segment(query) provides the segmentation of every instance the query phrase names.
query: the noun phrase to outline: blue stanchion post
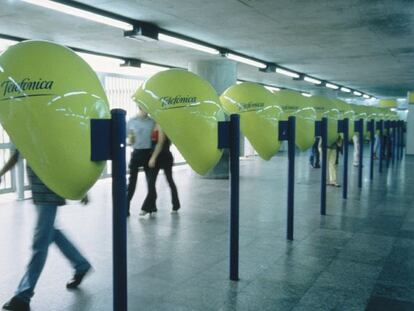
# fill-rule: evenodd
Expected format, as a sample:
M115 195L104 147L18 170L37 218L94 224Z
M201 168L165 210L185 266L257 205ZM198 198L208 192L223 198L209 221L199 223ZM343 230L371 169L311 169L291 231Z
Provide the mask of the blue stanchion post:
M391 141L390 134L390 121L388 120L386 120L384 124L386 132L386 151L385 149L386 155L386 167L389 168L390 162L390 150L391 152L390 145Z
M399 129L399 121L395 121L395 130L394 128L395 136L395 157L396 161L399 161Z
M239 260L239 167L240 145L240 118L238 114L232 114L230 120L230 167L231 189L231 221L230 225L231 239L232 243L231 244L230 256L231 260L230 279L235 280L239 279L238 273L239 267L238 268Z
M396 153L397 149L396 148L397 144L396 137L396 121L391 121L392 137L392 150L391 154L392 164L393 166L395 163L396 157L397 157Z
M230 154L230 246L229 275L231 281L239 281L239 168L240 146L240 117L237 113L230 116L230 121L219 122L218 145L218 149L229 148Z
M295 133L296 121L294 116L290 116L287 121L279 121L279 141L287 140L288 144L288 176L287 199L287 240L293 240L294 236L294 191L295 169Z
M368 122L368 129L370 133L370 180L373 180L374 174L374 155L375 137L375 120L373 119Z
M343 121L343 133L344 137L343 146L344 159L343 172L343 191L342 193L343 199L347 199L348 189L348 167L349 147L349 138L350 140L349 133L349 120L350 119L346 118Z
M112 160L112 192L113 214L113 311L127 311L127 236L126 223L127 219L126 214L127 209L126 186L126 158L125 154L126 138L126 125L125 118L126 112L121 109L113 109L111 112L111 119L101 119L91 120L91 161L97 161Z
M114 289L114 310L119 311L125 311L128 309L127 302L127 232L126 228L127 214L127 205L126 170L126 111L119 109L113 109L111 112L112 120L111 133L112 177L113 181L112 186L113 208L113 252L114 256L113 265Z
M377 124L379 131L379 173L382 173L383 167L383 157L384 149L383 151L384 146L383 141L383 128L384 130L383 122L384 124L383 120L380 120Z
M362 189L363 169L363 161L364 133L364 124L363 119L356 120L355 129L356 127L359 134L359 157L358 176L358 187Z
M348 173L348 153L349 131L349 119L346 118L342 120L338 120L338 133L342 133L343 135L343 141L342 148L344 155L343 177L343 189L342 193L343 199L347 199L347 195Z
M399 121L400 125L399 127L400 129L400 149L399 158L401 161L403 157L404 147L404 141L405 125L405 121L401 121L403 120Z
M401 160L402 158L402 122L400 121L398 121L398 134L399 138L398 153L398 159Z
M322 118L321 121L316 121L315 126L315 136L320 136L321 138L322 155L321 156L321 196L320 215L326 215L326 190L327 168L327 141L328 131L327 118Z

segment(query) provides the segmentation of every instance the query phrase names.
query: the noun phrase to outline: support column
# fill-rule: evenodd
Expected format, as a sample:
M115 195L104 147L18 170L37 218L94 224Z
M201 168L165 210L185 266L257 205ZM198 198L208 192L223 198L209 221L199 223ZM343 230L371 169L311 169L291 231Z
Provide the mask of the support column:
M188 70L200 76L209 82L214 88L219 96L229 87L237 83L237 66L236 62L224 59L220 59L218 60L201 60L188 63ZM205 175L202 177L212 179L225 179L229 178L229 153L228 149L223 149L223 155L218 164ZM240 148L240 155L244 154L243 148ZM240 141L244 140L241 134ZM240 147L244 147L242 143Z

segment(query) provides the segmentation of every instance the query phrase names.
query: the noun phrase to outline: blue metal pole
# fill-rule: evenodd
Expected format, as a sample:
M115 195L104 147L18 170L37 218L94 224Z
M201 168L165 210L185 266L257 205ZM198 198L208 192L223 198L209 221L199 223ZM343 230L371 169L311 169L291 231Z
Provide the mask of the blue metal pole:
M403 136L402 121L399 121L399 160L403 159L402 158L403 141Z
M125 154L126 126L125 118L126 112L121 109L113 109L111 112L112 119L111 126L111 146L112 168L112 181L113 215L113 310L118 311L127 311L127 236L126 223L127 219L126 214L127 207L126 188L126 158Z
M360 189L362 187L362 183L363 163L363 150L364 136L363 138L364 132L364 124L363 119L360 119L359 122L359 150L359 168L358 166L359 171L358 178L358 185Z
M386 121L385 122L385 126L387 135L386 138L387 143L386 144L387 149L386 150L386 166L388 169L390 162L390 150L391 152L390 145L391 141L390 136L390 121L388 120Z
M401 161L403 157L404 145L404 134L405 122L403 121L399 121L400 125L399 127L400 129L400 159Z
M371 140L370 149L370 180L373 180L374 172L374 155L375 137L375 121L372 119L369 124L370 134L370 142Z
M379 141L380 145L379 158L379 173L382 173L383 163L383 128L383 120L380 120L379 123Z
M326 215L326 190L327 168L327 137L328 133L327 124L327 118L322 118L321 123L321 131L322 147L321 180L321 202L320 211L321 215Z
M230 203L231 207L230 218L230 280L236 281L239 280L239 166L240 144L240 117L237 113L230 116L230 188Z
M392 151L391 153L392 163L394 166L395 162L397 156L396 153L397 148L396 150L397 143L396 138L396 121L391 121L392 135Z
M288 119L288 174L287 205L288 209L287 210L287 240L293 240L294 228L294 190L295 168L295 117L291 115Z
M350 119L346 118L343 121L343 133L344 137L343 146L344 159L343 174L343 199L347 199L348 187L348 160L349 140L349 120Z
M395 144L396 152L395 150L396 156L396 160L399 161L400 147L399 148L400 142L399 125L399 121L396 121L395 124L395 130L394 130L396 134L396 140Z

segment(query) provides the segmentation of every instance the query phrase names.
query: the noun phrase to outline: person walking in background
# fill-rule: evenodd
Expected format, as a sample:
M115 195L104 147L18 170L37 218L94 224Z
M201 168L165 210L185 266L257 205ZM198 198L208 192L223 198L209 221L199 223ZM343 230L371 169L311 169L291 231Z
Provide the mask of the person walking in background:
M339 135L336 141L332 145L328 147L328 166L329 180L327 184L327 185L331 186L340 187L340 186L337 182L337 166L336 161L339 149L342 148L342 137Z
M320 156L319 147L320 137L315 137L314 142L311 149L310 162L311 166L314 168L320 168Z
M373 159L376 160L378 159L378 156L376 155L379 155L380 141L379 133L378 129L375 133L374 150Z
M154 137L156 141L155 147L150 159L148 165L150 169L149 176L151 185L155 185L158 174L160 169L163 169L167 181L169 185L171 191L172 203L172 213L176 213L180 209L180 205L177 188L173 179L172 172L173 163L174 161L173 156L170 150L171 141L169 139L162 130L159 125L157 125Z
M58 207L66 204L65 199L61 197L48 188L38 177L28 165L27 170L32 192L32 198L35 205L38 216L33 239L32 251L32 255L24 275L19 284L14 296L3 306L3 309L15 311L26 311L30 310L30 301L33 296L36 285L43 269L47 258L49 245L54 242L59 249L70 262L75 271L74 276L65 286L69 289L73 289L78 287L87 273L91 270L91 265L61 231L55 228L54 225ZM17 150L5 165L0 172L1 177L8 171L18 162L19 154ZM81 202L87 204L87 196Z
M353 166L358 167L359 165L359 160L360 148L359 137L358 133L354 133L353 138L354 151L353 154Z
M148 213L152 213L157 211L154 197L156 198L155 185L150 183L148 172L148 163L152 153L152 147L151 134L155 126L155 122L148 116L149 115L140 108L137 116L129 120L127 124L128 137L129 143L133 148L129 165L129 173L130 173L127 191L127 200L128 204L127 211L127 215L130 216L130 207L131 201L135 192L139 168L143 168L146 177L148 192L141 209L140 215L145 215Z
M338 165L339 163L339 156L343 154L343 145L342 142L340 146L338 145L337 144L336 149L337 153L336 154L335 165Z

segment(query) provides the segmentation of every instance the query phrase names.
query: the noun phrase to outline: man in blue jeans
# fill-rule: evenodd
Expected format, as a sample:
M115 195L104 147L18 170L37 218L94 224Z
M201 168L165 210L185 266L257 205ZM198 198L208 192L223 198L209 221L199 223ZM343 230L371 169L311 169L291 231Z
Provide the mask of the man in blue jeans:
M78 287L86 274L90 271L91 267L90 263L86 260L69 240L65 236L60 230L54 228L54 224L58 207L65 204L65 199L61 197L49 189L37 176L28 166L28 175L32 190L32 195L33 201L36 206L38 217L35 229L32 248L33 252L25 273L13 297L3 306L3 310L26 311L30 310L30 301L34 294L35 287L45 264L47 258L49 245L54 242L65 257L67 257L76 272L73 277L66 285L67 288L72 289ZM18 162L19 153L16 151L0 172L0 176L4 175L10 169ZM87 198L81 201L86 204Z

